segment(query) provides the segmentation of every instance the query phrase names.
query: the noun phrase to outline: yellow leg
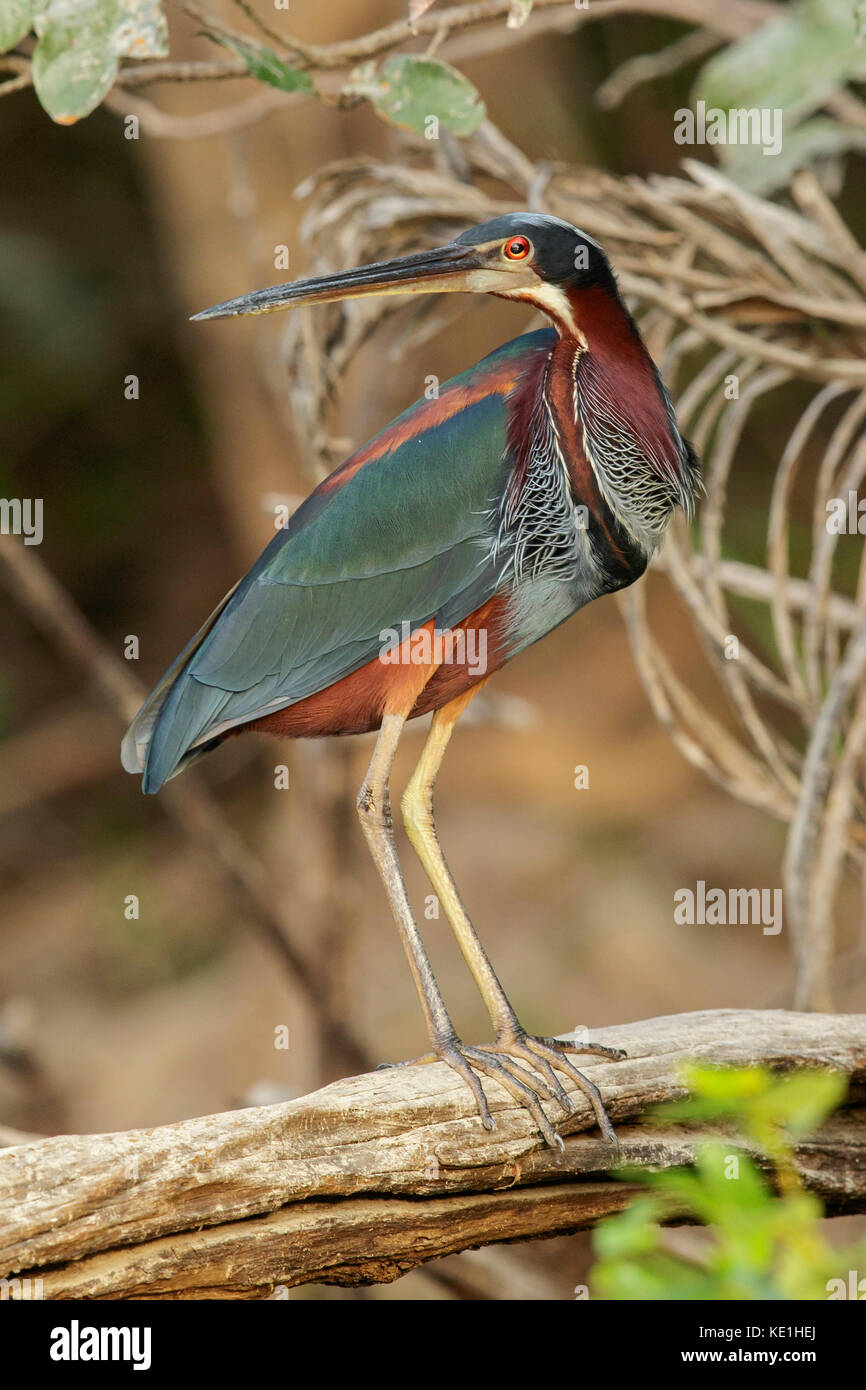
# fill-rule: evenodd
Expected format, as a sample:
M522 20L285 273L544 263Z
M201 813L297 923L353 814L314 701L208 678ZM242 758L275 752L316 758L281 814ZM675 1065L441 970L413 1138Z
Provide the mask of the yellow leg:
M357 808L363 831L387 895L412 972L431 1039L446 1039L454 1033L422 940L411 910L394 842L390 804L390 775L397 746L405 721L401 715L385 714L371 762L357 800Z
M385 711L371 761L356 802L361 825L397 923L423 1009L434 1056L446 1062L471 1088L484 1128L492 1129L494 1125L480 1076L492 1077L529 1111L540 1133L550 1145L562 1144L541 1106L542 1098L552 1100L562 1091L547 1085L508 1056L495 1055L495 1049L469 1048L458 1039L440 992L408 900L394 842L390 801L390 780L393 761L405 721L433 668L407 668L400 688L393 691L393 706Z
M556 1098L568 1109L574 1108L556 1073L564 1073L587 1095L601 1128L608 1140L616 1141L597 1088L564 1056L565 1050L582 1051L618 1060L625 1054L596 1044L570 1045L553 1038L534 1038L523 1030L466 911L439 844L433 816L433 787L455 724L478 689L478 685L435 712L427 741L401 802L406 831L436 893L487 1008L495 1030L495 1050L509 1066L515 1057L539 1070ZM526 1079L521 1067L520 1080Z
M491 1130L494 1126L479 1074L492 1077L529 1110L540 1132L550 1145L561 1143L541 1107L540 1097L554 1098L550 1091L509 1059L463 1045L455 1033L410 907L394 843L390 803L390 774L405 718L404 714L385 713L371 762L356 802L362 829L386 891L418 991L434 1055L447 1063L460 1075L472 1091L484 1127Z
M444 857L436 831L433 814L433 790L435 781L455 725L479 687L474 687L436 712L421 756L402 798L402 812L407 833L453 930L463 955L481 993L499 1039L517 1025L516 1017L482 944L471 923Z

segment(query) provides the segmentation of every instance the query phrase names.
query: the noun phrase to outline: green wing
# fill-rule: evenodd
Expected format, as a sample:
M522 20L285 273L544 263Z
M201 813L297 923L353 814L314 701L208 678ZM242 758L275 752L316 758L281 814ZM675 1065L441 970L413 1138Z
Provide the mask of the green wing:
M123 739L123 762L128 771L144 771L144 791L154 791L221 732L313 695L371 660L383 649L383 632L408 622L413 629L435 617L442 629L466 617L495 591L496 575L491 560L491 513L508 477L507 396L526 365L556 337L549 329L516 340L442 387L438 401L417 403L316 489L269 545L248 575L234 588L159 683Z

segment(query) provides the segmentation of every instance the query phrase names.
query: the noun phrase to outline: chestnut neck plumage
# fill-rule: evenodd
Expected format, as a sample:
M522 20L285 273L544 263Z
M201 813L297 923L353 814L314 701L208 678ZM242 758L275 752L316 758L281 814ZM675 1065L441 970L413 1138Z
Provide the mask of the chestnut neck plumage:
M519 295L534 302L553 322L559 338L537 372L525 380L512 414L516 463L510 486L512 505L525 484L533 453L534 401L543 399L576 505L586 509L590 534L615 588L636 579L659 542L677 505L690 514L701 482L692 449L681 437L667 392L610 274L610 283L542 285Z

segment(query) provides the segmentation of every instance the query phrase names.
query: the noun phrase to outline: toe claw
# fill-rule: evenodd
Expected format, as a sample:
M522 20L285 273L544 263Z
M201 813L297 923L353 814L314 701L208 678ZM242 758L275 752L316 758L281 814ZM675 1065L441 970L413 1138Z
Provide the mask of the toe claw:
M615 1060L626 1055L618 1049L583 1047L556 1039L531 1036L520 1030L512 1034L500 1035L495 1043L484 1047L467 1046L452 1036L436 1045L435 1055L450 1065L471 1089L482 1125L488 1133L496 1127L480 1079L482 1075L495 1079L530 1115L538 1132L549 1147L564 1151L564 1141L544 1112L542 1101L556 1102L567 1115L575 1112L575 1100L565 1089L556 1072L569 1077L585 1095L591 1106L605 1141L618 1150L618 1142L597 1087L565 1056L567 1051L593 1051Z

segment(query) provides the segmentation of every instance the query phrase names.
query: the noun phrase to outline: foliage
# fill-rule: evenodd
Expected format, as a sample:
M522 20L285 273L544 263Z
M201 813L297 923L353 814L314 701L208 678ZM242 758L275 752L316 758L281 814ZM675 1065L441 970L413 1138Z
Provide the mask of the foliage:
M780 112L785 141L767 160L768 149L752 142L718 143L714 148L733 178L749 191L766 195L787 187L795 169L865 147L862 121L817 114L848 83L866 76L866 9L852 0L796 0L706 60L695 83L694 100L721 112ZM32 57L32 79L39 101L56 122L71 123L93 111L118 79L119 59L165 57L169 51L163 0L4 0L0 14L0 54L13 49L33 30L38 38ZM466 138L486 117L485 105L475 87L455 67L429 54L398 52L365 61L348 73L337 99L344 106L364 97L383 120L423 136L442 128ZM206 35L234 53L254 80L289 93L330 101L312 80L316 64L293 39L281 51L279 37L249 10L247 14L275 45L206 20ZM533 0L510 0L505 22L510 29L521 29L531 15ZM645 81L676 66L662 53L644 57ZM436 0L408 0L409 37ZM502 22L500 11L477 15L476 22ZM449 33L449 7L443 6L440 39ZM700 37L700 22L691 37Z
M297 91L312 93L315 87L309 74L284 62L270 49L261 45L245 42L235 37L216 33L208 33L208 37L233 51L243 60L251 76L265 84L287 92Z
M32 21L32 0L6 0L0 11L0 51L4 52L12 48L30 32Z
M409 54L398 54L388 58L377 71L374 64L364 64L352 74L345 92L368 97L377 113L393 124L424 135L430 117L459 136L468 136L478 127L487 112L475 87L458 71L444 62Z
M866 1249L839 1251L828 1245L819 1224L824 1211L818 1198L804 1190L794 1163L792 1144L816 1128L843 1099L847 1080L836 1073L808 1069L777 1078L765 1068L724 1069L689 1063L683 1074L692 1094L687 1100L657 1107L654 1117L661 1122L701 1121L733 1123L774 1168L778 1196L750 1154L723 1139L699 1144L693 1168L650 1173L623 1168L621 1175L652 1188L652 1194L637 1200L626 1212L599 1223L593 1239L598 1259L591 1277L594 1290L603 1298L622 1300L827 1299L830 1281L844 1276L850 1265L863 1269ZM660 1221L683 1217L712 1227L712 1237L701 1260L685 1258L666 1249Z
M32 63L33 82L40 103L56 122L69 125L96 108L114 83L121 57L148 58L168 55L167 25L160 0L5 0L0 25L0 52L13 47L33 28L37 37Z
M800 124L785 135L783 147L773 159L767 160L752 146L730 146L727 162L728 171L737 184L749 192L769 195L786 189L797 171L846 152L866 149L866 131L833 120L827 117L817 117Z
M862 80L866 73L863 16L852 0L797 0L776 18L713 56L704 66L695 85L695 99L722 110L781 110L784 135L783 158L766 159L755 145L719 146L733 176L752 192L767 193L786 186L794 170L818 157L864 146L863 130L825 119L808 119L848 80Z
M70 124L94 110L116 81L120 58L166 57L168 51L167 24L160 0L5 0L0 19L0 54L13 48L33 29L38 37L32 60L33 83L41 104L57 123ZM345 98L367 97L376 111L387 122L424 134L430 120L463 137L472 133L486 116L485 107L475 87L456 69L437 59L411 54L395 54L378 64L366 62L352 72L342 91ZM235 53L255 80L281 90L311 96L319 95L310 74L256 39L206 29L207 36ZM520 0L511 20L521 23L529 14L530 0Z
M851 0L798 0L775 19L715 55L705 64L698 81L698 95L712 105L728 108L753 107L781 107L792 123L818 110L835 89L851 78L860 79L866 74L866 49L858 38L858 14Z

